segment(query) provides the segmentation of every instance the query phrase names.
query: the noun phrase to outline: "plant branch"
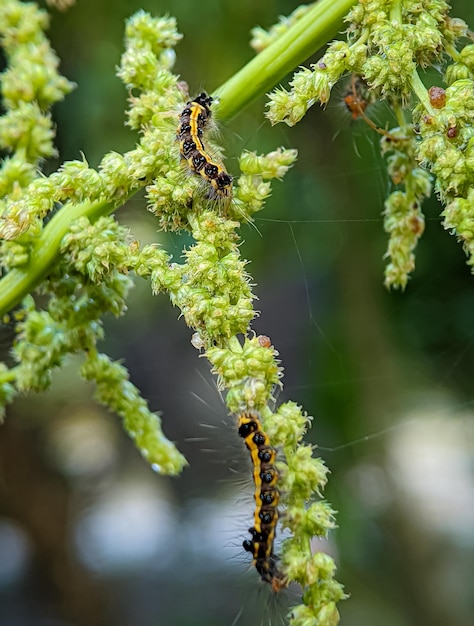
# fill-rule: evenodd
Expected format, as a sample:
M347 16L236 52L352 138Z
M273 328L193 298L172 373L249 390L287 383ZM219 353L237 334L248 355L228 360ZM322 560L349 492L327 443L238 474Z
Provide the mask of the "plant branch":
M15 268L8 272L0 281L0 315L8 312L22 300L27 294L31 292L46 275L53 265L58 255L62 239L68 231L72 222L80 217L85 216L93 221L103 215L110 214L116 207L109 202L104 201L95 203L86 202L75 205L65 205L49 222L39 236L32 250L28 264L20 268Z
M261 52L212 94L220 99L216 107L218 119L229 119L256 98L270 90L291 71L297 67L335 36L342 23L344 17L355 3L355 0L322 0L315 4L314 8L301 18L273 43Z
M214 93L220 98L217 106L219 119L227 119L231 117L257 97L269 90L290 71L296 67L334 36L355 0L321 0L274 43L260 53ZM61 241L73 221L82 216L95 220L100 216L109 214L118 207L108 202L92 203L86 202L76 205L66 205L52 218L38 238L31 254L29 263L23 267L13 269L0 280L0 314L8 312L36 287L52 267L59 253Z

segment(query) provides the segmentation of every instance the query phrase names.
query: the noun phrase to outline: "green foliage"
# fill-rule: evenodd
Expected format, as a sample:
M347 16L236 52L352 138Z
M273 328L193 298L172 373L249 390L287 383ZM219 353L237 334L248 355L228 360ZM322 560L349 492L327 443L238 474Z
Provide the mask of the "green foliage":
M449 17L450 5L443 0L412 1L408 0L358 2L347 16L347 41L333 41L319 62L296 73L290 83L291 90L278 89L271 94L268 116L272 123L285 122L291 126L298 122L315 102L327 104L334 84L348 72L364 82L368 90L367 103L385 98L399 126L381 134L381 153L387 156L387 169L395 188L385 202L384 225L390 237L386 256L389 260L385 275L385 286L404 289L415 266L414 250L424 229L424 219L421 209L421 202L431 194L431 172L435 177L435 187L446 207L444 225L462 241L472 266L471 236L464 224L471 219L472 205L470 192L474 179L470 165L472 147L469 141L472 135L473 45L460 42L470 35L466 24L462 20ZM419 69L442 62L448 56L452 62L444 67L443 78L449 86L446 91L446 102L437 108L430 100L430 95L419 77ZM419 104L413 107L413 96L419 99Z
M37 171L44 159L54 154L50 107L73 88L57 71L58 61L44 34L49 18L32 3L5 0L0 7L0 38L8 63L1 85L5 113L0 122L0 146L8 153L0 170L0 226L2 265L6 275L0 280L0 313L12 316L16 325L13 367L0 366L0 410L20 392L40 392L49 388L53 373L73 354L82 355L81 377L95 383L96 399L122 418L124 427L148 462L160 473L179 474L187 461L162 433L160 420L133 385L124 366L99 352L96 345L103 337L103 316L124 314L134 274L149 281L152 292L166 294L194 333L193 345L204 352L225 393L230 414L254 408L261 413L266 434L284 453L284 461L278 461L285 526L293 535L283 543L281 563L285 575L303 587L303 604L292 611L290 622L293 626L330 626L338 622L337 602L345 596L342 587L334 578L335 564L329 556L311 552L311 537L324 536L334 527L333 512L328 502L312 500L326 485L327 469L302 440L311 420L298 405L290 401L273 410L273 391L283 376L274 346L252 332L251 323L256 316L252 279L240 254L239 227L262 209L271 192L271 180L283 178L296 159L296 151L280 148L263 155L246 151L239 157L240 175L234 179L233 201L213 202L202 178L185 172L176 139L178 117L189 96L173 71L175 45L181 38L173 18L154 18L141 10L126 25L125 50L117 73L129 91L128 126L140 134L136 148L124 154L109 152L94 170L85 160L67 162L47 177ZM471 43L458 51L459 40L469 34L464 22L448 17L449 7L443 0L371 0L357 3L348 16L347 40L333 42L319 63L296 72L289 91L280 88L271 95L268 116L272 122L297 123L316 100L325 105L336 82L347 72L363 79L371 101L386 98L398 122L398 127L382 133L381 146L394 188L385 204L385 230L390 234L386 285L404 288L414 267L414 250L425 225L420 203L430 194L433 176L438 194L446 204L444 225L460 238L474 266L473 187L473 111L474 49ZM271 82L271 86L319 46L321 38L337 31L340 18L353 2L324 0L315 6L301 7L269 32L254 31L254 47L262 52L218 91L220 100L214 109L224 120ZM183 253L183 262L174 262L169 252L154 244L143 247L111 214L141 188L161 231L186 231L194 241ZM441 62L445 54L454 61L445 70L445 98L435 102L419 78L418 68ZM223 153L211 137L205 141L219 160ZM21 302L19 316L10 312ZM415 108L411 103L414 95L420 101Z

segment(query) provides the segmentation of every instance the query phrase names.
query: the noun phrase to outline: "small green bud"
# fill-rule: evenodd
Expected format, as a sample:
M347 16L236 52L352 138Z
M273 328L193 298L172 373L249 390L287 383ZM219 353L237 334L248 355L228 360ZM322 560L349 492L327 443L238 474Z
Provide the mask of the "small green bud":
M334 83L343 73L349 69L349 59L351 58L352 52L350 45L344 41L333 41L328 47L326 52L320 62L327 66L327 71L330 77L331 82Z
M326 71L319 69L320 63L315 69L313 76L313 89L315 94L314 99L318 99L323 107L329 101L332 85L332 83L328 74ZM311 107L311 99L307 102Z
M472 73L466 65L462 63L454 63L447 66L445 74L445 79L447 84L450 85L457 81L472 78Z
M334 561L329 555L318 552L311 556L313 557L308 562L306 570L306 574L309 584L317 583L320 580L329 580L333 578L336 568Z
M42 114L37 104L33 102L31 103L20 102L15 109L11 110L0 118L0 146L11 151L22 151L23 157L30 162L35 162L41 158L53 156L55 152L52 141L54 136L50 116Z
M2 241L0 244L0 255L2 259L2 266L8 270L26 265L30 258L28 246L22 244L17 241Z
M2 163L0 179L0 198L13 194L15 187L25 187L32 182L37 174L35 166L25 160L24 155L16 153L9 157L5 157Z
M470 44L465 46L460 52L460 62L466 65L469 69L471 73L474 73L474 44Z

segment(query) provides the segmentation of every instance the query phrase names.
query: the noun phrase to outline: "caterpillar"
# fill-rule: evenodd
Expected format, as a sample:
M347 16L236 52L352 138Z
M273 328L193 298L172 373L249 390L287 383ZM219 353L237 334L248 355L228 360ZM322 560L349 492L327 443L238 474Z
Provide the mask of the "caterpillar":
M191 171L200 176L210 185L209 197L228 201L232 196L232 178L221 164L214 161L207 153L202 139L204 131L211 118L211 106L214 99L203 92L192 100L188 101L180 116L180 121L177 132L177 138L179 142L181 158L186 161Z
M253 564L263 581L270 583L274 591L278 592L287 584L284 576L278 568L278 558L274 553L274 543L278 514L279 491L277 487L278 472L275 466L276 454L275 448L270 445L269 437L263 430L258 413L254 411L247 410L238 415L238 433L244 440L245 444L249 451L253 467L253 477L255 488L254 496L255 500L254 525L248 530L252 537L243 542L243 549L253 554Z

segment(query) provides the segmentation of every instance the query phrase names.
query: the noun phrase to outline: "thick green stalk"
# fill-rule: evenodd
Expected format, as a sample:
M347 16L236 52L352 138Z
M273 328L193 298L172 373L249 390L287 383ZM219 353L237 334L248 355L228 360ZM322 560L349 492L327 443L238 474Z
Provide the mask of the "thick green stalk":
M301 64L336 35L344 17L357 0L319 0L312 9L292 26L272 44L261 52L231 78L214 92L214 96L218 97L220 101L216 107L218 119L229 119L244 107L257 97L270 90L286 75Z
M216 91L215 96L219 95L218 114L219 119L228 119L260 95L271 89L290 71L300 64L336 34L342 22L355 0L321 0L273 44L259 54ZM83 203L75 206L69 205L61 209L51 220L39 237L31 254L30 262L26 266L12 270L0 280L0 314L8 312L39 284L40 280L48 273L58 255L61 241L73 221L83 215L93 219L110 213L117 207L105 201L97 204Z
M0 281L0 315L8 312L38 285L52 267L58 255L62 239L67 233L72 222L80 217L85 216L94 221L101 216L113 212L114 206L109 202L104 201L95 203L86 202L75 205L66 205L51 219L39 236L31 253L29 263L20 268L11 269Z

